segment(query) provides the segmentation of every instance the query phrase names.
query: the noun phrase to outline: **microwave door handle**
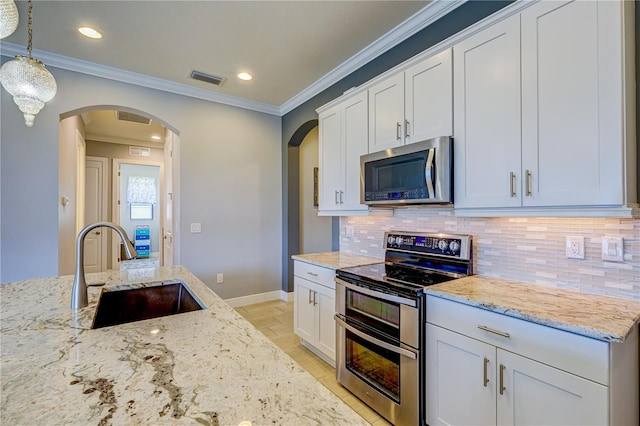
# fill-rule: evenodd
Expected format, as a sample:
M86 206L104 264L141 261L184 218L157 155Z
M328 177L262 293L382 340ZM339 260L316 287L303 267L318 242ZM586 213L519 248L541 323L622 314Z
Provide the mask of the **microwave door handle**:
M435 153L435 148L430 148L428 151L426 164L425 167L425 179L429 196L427 197L431 199L435 198L435 195L433 179L433 164Z
M349 325L341 318L337 315L334 315L334 320L342 327L363 339L378 346L400 355L413 359L417 359L417 355L413 352L400 347L389 344L373 337Z

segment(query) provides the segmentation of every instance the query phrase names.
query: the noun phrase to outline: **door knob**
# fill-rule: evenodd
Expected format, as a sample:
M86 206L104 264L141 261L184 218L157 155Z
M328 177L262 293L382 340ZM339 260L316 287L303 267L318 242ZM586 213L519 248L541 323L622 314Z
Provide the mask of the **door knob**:
M100 231L96 231L95 234L96 235L100 235Z

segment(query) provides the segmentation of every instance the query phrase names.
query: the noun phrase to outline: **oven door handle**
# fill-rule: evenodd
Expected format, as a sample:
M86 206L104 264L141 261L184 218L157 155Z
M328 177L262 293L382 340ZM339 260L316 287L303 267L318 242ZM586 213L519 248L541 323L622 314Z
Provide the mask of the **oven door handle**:
M390 351L403 356L410 358L414 360L417 359L417 353L398 347L375 338L349 325L341 318L337 315L334 315L334 318L338 325L342 327L356 335L361 338L367 341Z
M350 289L350 290L373 297L387 301L407 305L412 307L416 307L417 305L416 301L398 296L391 295L376 291L363 287L358 286L350 283L338 278L334 278L336 283Z

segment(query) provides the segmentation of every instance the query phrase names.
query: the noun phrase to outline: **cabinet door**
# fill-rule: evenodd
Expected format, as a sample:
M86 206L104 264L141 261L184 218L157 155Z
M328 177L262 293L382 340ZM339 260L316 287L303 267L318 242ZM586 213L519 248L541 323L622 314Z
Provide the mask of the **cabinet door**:
M442 136L452 136L453 130L452 54L450 48L415 65L405 71L405 144L421 141Z
M341 142L341 120L340 105L333 107L319 115L319 210L335 210L339 205L339 190L343 181L343 164Z
M314 284L296 276L294 278L294 330L295 334L312 344L315 342L315 330L316 326L315 313L315 307L313 303L313 291Z
M336 329L334 318L335 312L335 290L319 285L315 287L315 306L317 313L317 337L315 346L332 360L335 361L336 335L335 329Z
M539 2L522 12L522 30L523 172L532 174L528 186L532 195L523 197L523 204L535 206L590 205L623 204L623 120L622 21L621 2L607 1Z
M368 206L360 203L360 156L368 153L368 124L367 91L347 100L343 106L343 158L345 159L344 170L344 181L342 185L343 194L340 193L341 209L348 210L368 210Z
M372 87L368 90L369 96L369 152L372 153L403 145L404 105L404 73L399 73L388 78Z
M479 207L513 207L521 205L521 194L516 187L520 185L521 156L520 115L520 45L519 16L513 16L488 28L453 47L454 75L454 168L455 206L464 208Z
M515 354L497 349L498 375L502 374L503 391L500 395L500 384L498 384L498 425L608 425L608 388L604 386Z
M426 336L426 371L427 423L432 426L439 425L496 425L496 347L487 344L427 323Z

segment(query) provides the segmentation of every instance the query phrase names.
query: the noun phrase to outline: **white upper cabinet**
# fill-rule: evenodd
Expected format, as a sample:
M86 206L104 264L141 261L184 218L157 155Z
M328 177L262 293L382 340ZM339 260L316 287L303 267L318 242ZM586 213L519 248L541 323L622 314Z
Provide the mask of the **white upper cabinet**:
M454 47L454 114L455 118L454 137L454 205L458 208L470 207L521 206L519 185L521 181L520 169L521 151L520 130L520 27L519 16L513 16L466 39Z
M424 60L399 73L394 74L369 88L369 152L376 152L391 148L440 136L450 136L452 132L452 71L451 50L449 49Z
M368 212L368 206L360 204L360 156L368 153L367 122L367 92L363 91L319 113L319 215L338 215L361 214Z
M593 208L625 207L635 203L635 164L628 157L635 145L633 124L628 124L630 99L624 94L631 67L625 67L627 42L625 2L576 0L572 1L540 1L526 8L521 12L485 29L454 46L454 116L455 206L460 209L481 208L524 208L563 207L577 211ZM518 213L506 209L502 214Z
M450 48L413 66L405 71L405 144L422 141L441 136L451 136L453 132L453 105L452 70L452 53Z
M403 134L404 118L404 76L402 72L394 75L375 85L369 89L369 152L376 152L395 147L400 146L404 144Z
M620 205L625 201L623 193L624 184L623 165L624 133L623 118L624 104L622 22L621 4L616 1L555 1L536 4L522 11L522 145L523 149L522 168L526 181L528 172L530 181L525 183L524 206L601 205Z

